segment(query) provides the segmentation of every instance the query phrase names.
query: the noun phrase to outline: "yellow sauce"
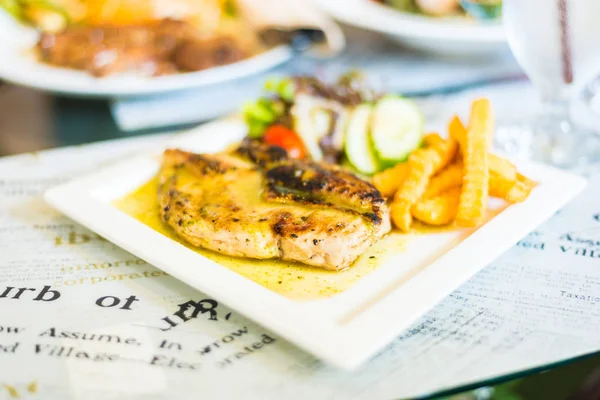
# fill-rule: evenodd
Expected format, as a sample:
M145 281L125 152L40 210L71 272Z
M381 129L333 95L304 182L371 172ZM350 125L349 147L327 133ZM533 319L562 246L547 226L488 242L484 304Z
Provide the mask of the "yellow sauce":
M313 300L331 297L348 289L383 263L386 258L402 251L411 236L395 232L390 233L376 243L367 251L348 269L336 272L312 267L297 263L274 260L260 260L232 257L204 249L195 247L180 239L174 231L160 220L157 193L158 187L157 180L153 179L122 198L115 201L113 205L122 211L153 229L233 271L265 287L294 300Z

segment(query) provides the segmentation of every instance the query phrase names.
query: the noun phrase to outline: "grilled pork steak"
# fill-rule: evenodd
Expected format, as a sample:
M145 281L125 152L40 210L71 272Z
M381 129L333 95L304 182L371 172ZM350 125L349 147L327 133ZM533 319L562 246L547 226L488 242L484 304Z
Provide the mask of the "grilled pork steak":
M121 26L115 25L88 26L84 25L70 25L60 33L43 33L37 45L42 60L55 66L84 70L98 77L108 76L115 73L140 70L156 76L188 71L196 71L240 61L248 55L233 38L217 36L210 38L201 38L193 25L187 22L169 19L159 21Z
M262 259L275 258L299 262L332 270L339 270L347 267L374 242L390 230L388 209L379 191L370 184L334 166L288 158L284 149L254 141L244 141L234 152L219 154L195 154L179 150L166 150L159 178L159 199L162 220L169 225L183 238L191 244L234 256Z

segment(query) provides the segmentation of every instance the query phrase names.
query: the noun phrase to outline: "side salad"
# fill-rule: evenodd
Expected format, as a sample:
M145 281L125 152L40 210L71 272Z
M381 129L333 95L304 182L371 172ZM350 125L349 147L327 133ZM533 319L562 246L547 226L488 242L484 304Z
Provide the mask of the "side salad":
M441 17L461 15L481 20L499 19L501 15L502 0L371 0L378 3L387 5L400 11Z
M265 85L265 95L254 102L246 104L242 112L248 125L248 137L285 148L292 157L344 165L349 165L361 174L370 175L407 160L409 154L422 143L424 120L419 108L410 100L394 94L379 94L369 89L360 73L352 72L341 76L335 83L327 83L311 76L299 76L268 80Z

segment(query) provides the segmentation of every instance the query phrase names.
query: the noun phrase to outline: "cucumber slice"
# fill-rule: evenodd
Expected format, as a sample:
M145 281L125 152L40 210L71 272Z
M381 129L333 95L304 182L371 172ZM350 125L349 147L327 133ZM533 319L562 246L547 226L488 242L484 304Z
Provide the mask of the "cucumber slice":
M345 145L345 151L348 161L361 173L370 175L376 172L378 168L377 160L370 144L369 133L373 111L373 107L368 104L363 104L356 107L351 113L346 126Z
M379 159L384 166L394 165L407 159L410 153L420 145L423 129L424 119L419 109L412 101L399 97L386 97L378 101L374 108L371 129L371 134L373 145Z

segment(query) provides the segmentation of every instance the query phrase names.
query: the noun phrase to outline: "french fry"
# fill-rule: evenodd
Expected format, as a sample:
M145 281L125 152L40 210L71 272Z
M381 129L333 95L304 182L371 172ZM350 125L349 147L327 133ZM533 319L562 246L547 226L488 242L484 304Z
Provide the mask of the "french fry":
M455 187L459 187L462 183L462 163L453 163L432 178L422 198L430 198L438 195L443 192Z
M494 173L498 175L503 179L515 182L517 178L517 170L515 166L509 161L501 157L497 156L493 154L489 154L489 167L490 173Z
M421 200L414 205L411 210L413 217L421 221L430 225L445 225L451 222L455 219L458 207L461 192L460 188L456 187L437 196Z
M509 192L517 181L517 168L509 161L494 154L489 154L489 171L490 175L489 190L490 196L498 197L506 200ZM464 141L467 131L463 124L457 116L454 116L450 122L448 129L450 132L450 136L460 143Z
M516 183L517 181L517 174L516 167L507 160L492 154L489 154L489 195L495 197L506 199L509 192Z
M491 196L505 199L510 191L517 181L517 171L515 166L507 160L496 155L490 154L489 157L489 171L490 175L489 188L489 193Z
M489 192L490 196L497 197L512 203L524 201L529 195L531 191L537 184L536 182L520 174L519 173L514 181L508 181L490 171L490 183Z
M507 179L501 175L494 172L490 170L489 179L489 195L493 197L499 197L497 198L507 199L508 194L517 182L516 177L513 179Z
M487 205L489 185L489 164L488 143L491 136L490 132L493 128L493 119L489 99L480 99L473 102L469 124L466 135L463 141L461 150L463 155L464 169L463 183L456 220L458 226L471 227L480 225L485 217Z
M391 216L394 226L405 232L410 229L413 218L430 225L444 225L454 221L459 226L470 227L477 226L484 222L489 196L498 197L510 202L520 202L526 199L537 183L517 172L516 167L509 161L501 157L489 153L494 127L493 117L489 100L480 98L472 103L468 129L457 116L453 117L448 126L449 139L445 140L435 133L427 134L423 140L425 146L411 154L406 165L398 166L374 176L374 184L386 195L397 189L391 205Z
M457 115L454 115L449 124L448 128L450 136L459 142L459 145L463 141L466 134L466 130L460 119ZM488 150L492 143L493 139L494 127L492 126L488 134Z
M401 186L408 175L409 171L409 165L407 161L403 163L400 163L394 166L374 175L373 178L373 184L381 193L385 197L389 198L393 196Z
M408 176L401 187L396 193L390 209L392 220L396 227L405 232L409 230L412 222L411 207L422 197L426 190L430 179L435 173L445 167L454 157L458 149L458 145L456 141L451 138L433 145L428 148L415 150L410 156L408 161L409 167Z
M530 179L518 173L518 180L508 192L505 197L506 200L512 203L524 201L529 195L531 191L537 184Z
M464 146L464 140L466 136L466 129L458 116L454 115L449 124L448 129L450 137L457 141L459 143L461 150Z
M517 173L517 178L520 182L521 180L525 186L531 190L536 187L538 183L535 181L519 173Z
M490 173L495 173L507 181L515 182L517 177L517 171L515 166L509 161L496 155L489 153L489 169ZM457 116L454 116L449 124L449 135L453 138L460 144L464 141L467 131L463 124ZM464 146L464 144L462 144L461 150Z
M425 147L431 147L435 145L437 145L444 141L444 139L436 133L431 133L424 135L423 140Z
M512 187L505 195L503 198L507 201L511 203L515 203L524 201L528 197L530 193L531 189L526 186L523 181L517 181Z

